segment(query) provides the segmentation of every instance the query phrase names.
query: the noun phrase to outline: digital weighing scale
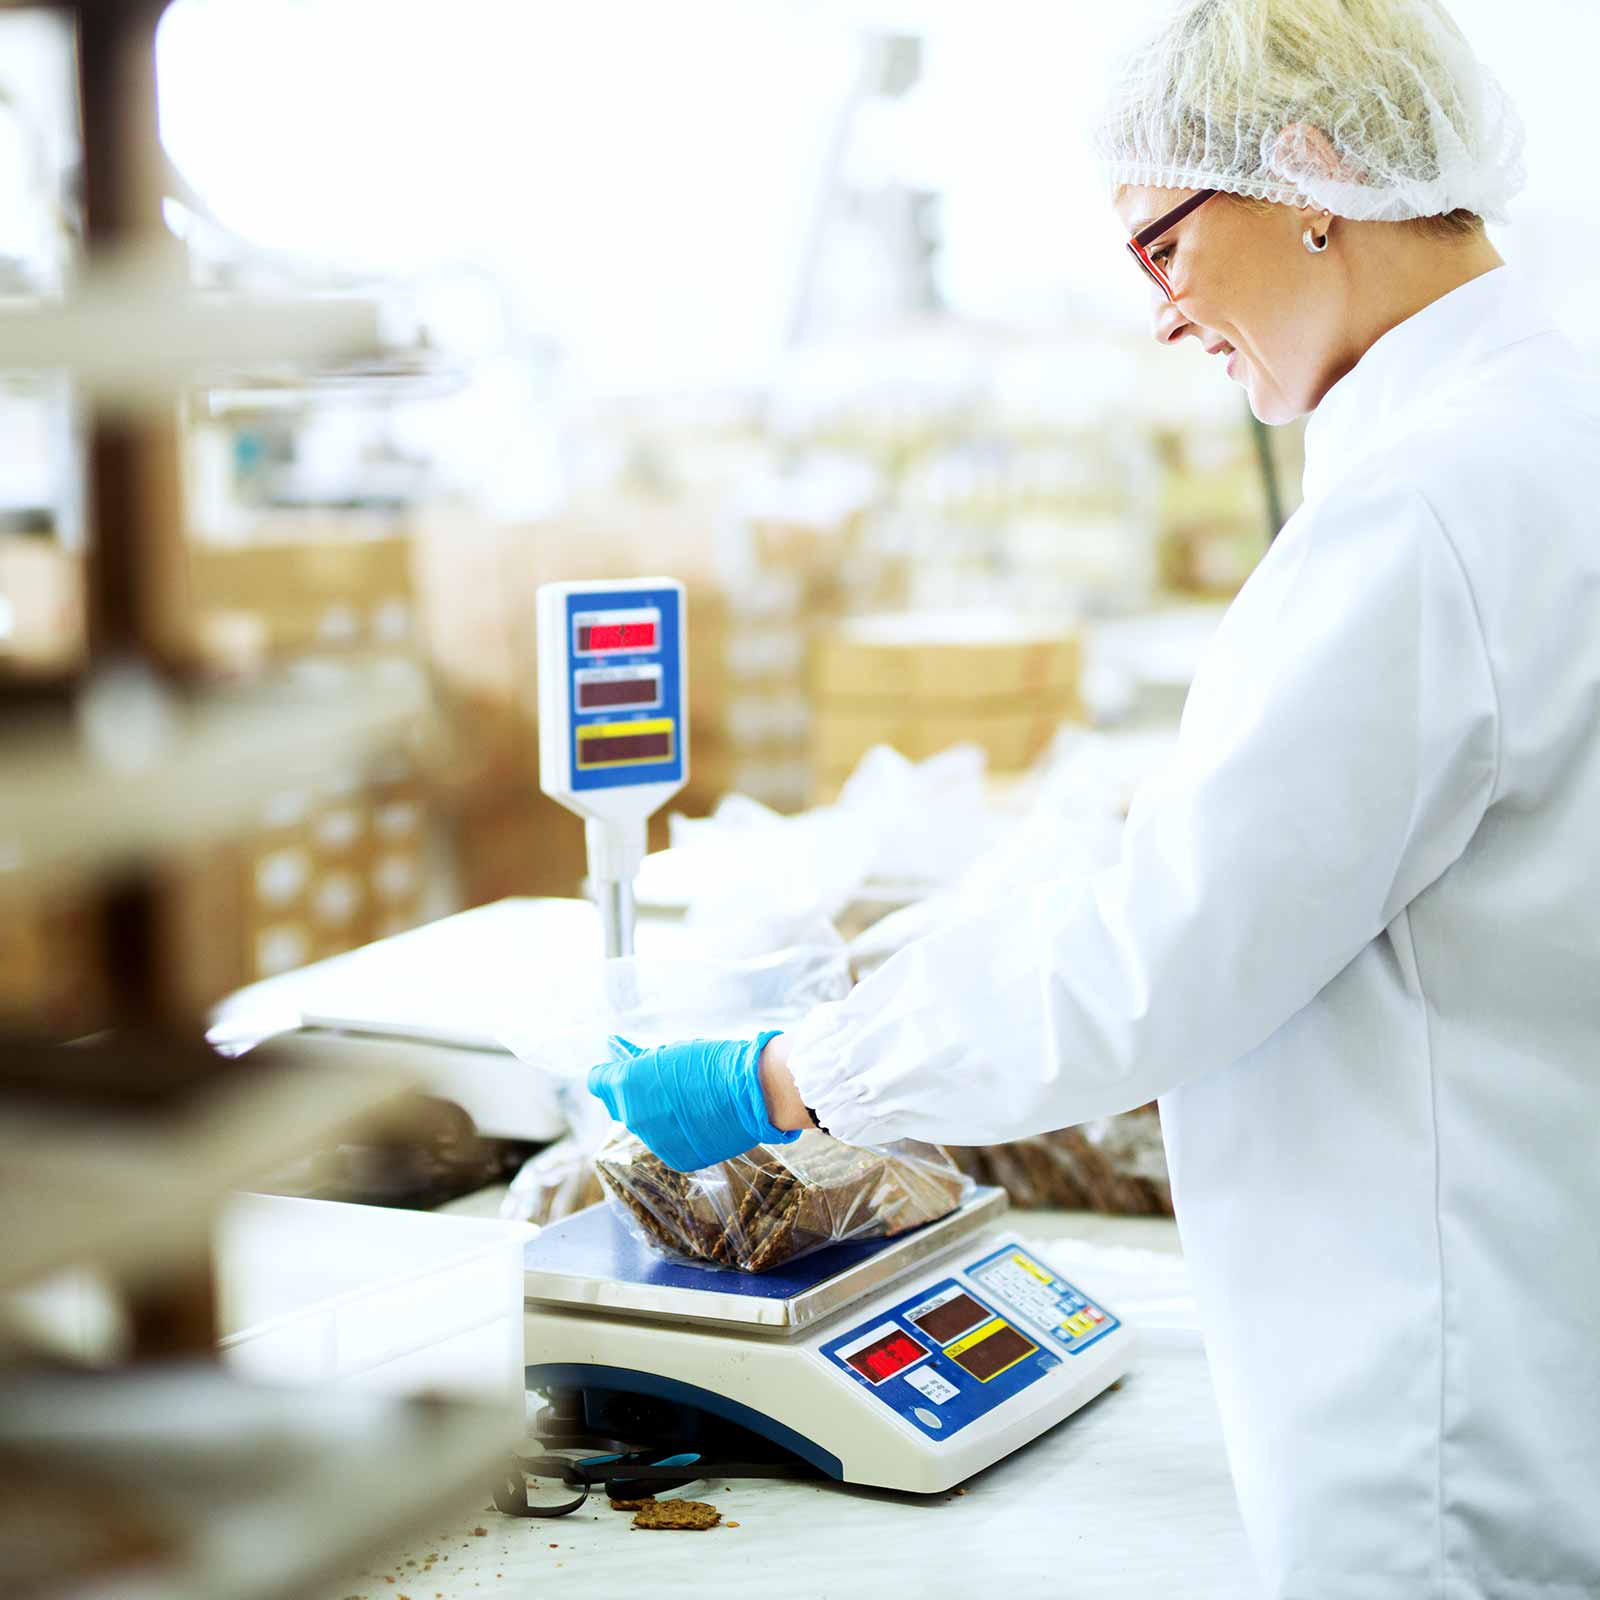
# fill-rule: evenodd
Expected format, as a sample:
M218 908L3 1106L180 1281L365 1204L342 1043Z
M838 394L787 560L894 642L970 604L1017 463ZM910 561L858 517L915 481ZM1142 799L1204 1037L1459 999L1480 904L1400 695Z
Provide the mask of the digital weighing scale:
M836 1245L759 1276L675 1263L654 1254L606 1204L550 1226L527 1247L525 1264L527 1383L551 1400L543 1421L569 1435L679 1452L673 1459L790 1460L837 1480L926 1493L944 1490L1002 1458L1085 1404L1127 1370L1131 1330L1000 1227L1004 1192L980 1189L953 1215L897 1238ZM622 583L548 585L538 593L542 788L586 820L590 872L612 957L632 950L632 886L644 853L646 818L682 786L688 772L683 587L663 578Z
M836 1245L756 1276L673 1262L652 1253L605 1204L548 1227L525 1250L527 1386L547 1395L553 1415L577 1435L712 1460L789 1459L834 1480L919 1493L940 1493L991 1465L1075 1412L1126 1372L1135 1336L1113 1311L1082 1291L1001 1223L1008 1203L1002 1190L982 1188L951 1216L896 1238Z

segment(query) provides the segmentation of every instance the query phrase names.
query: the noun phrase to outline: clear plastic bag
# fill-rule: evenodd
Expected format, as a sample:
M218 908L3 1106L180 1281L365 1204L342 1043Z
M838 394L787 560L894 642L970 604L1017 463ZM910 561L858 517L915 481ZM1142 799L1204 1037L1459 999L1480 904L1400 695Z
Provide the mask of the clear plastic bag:
M1158 1114L1153 1106L1083 1125L1001 1145L968 1148L952 1152L961 1167L977 1181L1003 1187L1018 1208L1086 1210L1119 1215L1171 1215L1173 1211Z
M534 1023L502 1032L502 1040L556 1097L572 1132L525 1163L502 1204L501 1217L547 1225L605 1198L594 1164L596 1154L618 1131L601 1102L587 1091L588 1069L609 1057L609 1037L616 1033L644 1046L692 1037L741 1037L795 1021L817 1005L842 998L851 987L845 944L826 921L814 920L784 929L791 942L778 949L764 943L761 929L725 934L715 948L696 954L637 956L607 961L598 971L596 989L578 994L573 1012L554 1016L546 1009Z
M741 1156L694 1173L679 1173L662 1163L632 1134L620 1133L595 1157L598 1171L616 1206L653 1251L702 1265L759 1273L842 1241L895 1236L949 1214L966 1200L973 1185L943 1148L906 1141L881 1150L848 1146L818 1132L807 1132L791 1145L757 1147Z
M543 1227L605 1200L605 1192L594 1164L594 1146L571 1134L529 1158L515 1176L501 1204L499 1214L502 1219L529 1222Z

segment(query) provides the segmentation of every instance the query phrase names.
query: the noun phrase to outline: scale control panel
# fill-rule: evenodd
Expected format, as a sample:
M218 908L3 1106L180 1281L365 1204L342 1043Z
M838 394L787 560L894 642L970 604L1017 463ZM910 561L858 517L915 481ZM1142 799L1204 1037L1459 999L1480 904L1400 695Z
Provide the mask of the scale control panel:
M612 583L549 585L539 593L539 643L541 750L541 787L585 814L608 817L607 792L663 786L674 792L687 778L685 612L682 586L665 578Z
M1011 1242L877 1316L822 1345L821 1355L931 1439L950 1438L1120 1328L1119 1320L1021 1246Z

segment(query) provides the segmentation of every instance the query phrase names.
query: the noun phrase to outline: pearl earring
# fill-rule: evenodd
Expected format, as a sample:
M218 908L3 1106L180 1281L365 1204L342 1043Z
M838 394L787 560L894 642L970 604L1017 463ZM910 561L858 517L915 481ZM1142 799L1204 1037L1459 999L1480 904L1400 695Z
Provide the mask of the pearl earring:
M1329 247L1330 239L1328 234L1316 235L1311 226L1307 226L1303 233L1303 245L1307 252L1314 255L1319 255L1325 252Z

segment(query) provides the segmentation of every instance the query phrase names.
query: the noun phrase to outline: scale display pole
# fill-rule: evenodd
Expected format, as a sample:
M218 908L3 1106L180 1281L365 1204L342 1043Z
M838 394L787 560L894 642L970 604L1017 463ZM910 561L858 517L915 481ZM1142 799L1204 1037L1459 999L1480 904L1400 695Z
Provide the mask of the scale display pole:
M537 595L541 790L584 819L588 868L609 958L632 954L635 916L632 886L645 853L647 820L683 788L690 773L685 600L683 584L663 577L620 581L567 582L541 586Z

